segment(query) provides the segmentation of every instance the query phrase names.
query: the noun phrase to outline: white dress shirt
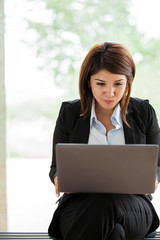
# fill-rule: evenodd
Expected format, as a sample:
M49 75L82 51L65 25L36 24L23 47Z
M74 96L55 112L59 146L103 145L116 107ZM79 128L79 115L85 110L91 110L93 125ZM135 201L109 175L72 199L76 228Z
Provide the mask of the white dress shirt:
M95 99L93 99L92 104L91 110L90 125L90 132L89 137L88 144L97 144L116 145L124 145L125 143L124 131L123 126L122 116L121 111L120 104L118 104L115 108L111 117L111 121L115 128L107 132L107 131L103 124L97 119L95 111Z

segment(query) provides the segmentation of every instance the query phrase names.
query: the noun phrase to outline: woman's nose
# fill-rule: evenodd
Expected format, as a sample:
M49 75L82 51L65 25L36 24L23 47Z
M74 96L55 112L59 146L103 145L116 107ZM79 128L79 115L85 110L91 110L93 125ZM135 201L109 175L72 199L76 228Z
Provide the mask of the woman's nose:
M112 87L106 87L105 92L105 96L109 97L114 96L114 88Z

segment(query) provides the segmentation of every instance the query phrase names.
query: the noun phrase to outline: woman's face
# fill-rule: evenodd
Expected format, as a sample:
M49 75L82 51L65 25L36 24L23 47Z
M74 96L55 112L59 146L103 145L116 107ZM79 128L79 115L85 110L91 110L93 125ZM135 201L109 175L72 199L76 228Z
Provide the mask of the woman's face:
M90 77L90 85L92 92L93 95L96 101L96 110L108 111L112 113L116 105L119 103L123 96L125 92L127 83L127 80L125 75L113 74L105 70L100 70L99 72L95 74Z

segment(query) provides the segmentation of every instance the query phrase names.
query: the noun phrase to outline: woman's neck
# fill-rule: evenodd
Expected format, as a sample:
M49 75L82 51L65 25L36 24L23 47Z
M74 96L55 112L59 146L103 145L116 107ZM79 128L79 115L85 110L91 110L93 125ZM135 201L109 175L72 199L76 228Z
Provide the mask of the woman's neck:
M108 110L97 108L95 106L95 110L96 116L98 120L99 121L103 124L106 129L107 134L108 132L109 131L111 130L116 127L112 124L111 119L111 117L113 113L114 109Z
M111 117L113 113L114 109L104 109L96 104L95 105L95 112L98 120L99 116L101 118L105 117L103 118L111 118Z

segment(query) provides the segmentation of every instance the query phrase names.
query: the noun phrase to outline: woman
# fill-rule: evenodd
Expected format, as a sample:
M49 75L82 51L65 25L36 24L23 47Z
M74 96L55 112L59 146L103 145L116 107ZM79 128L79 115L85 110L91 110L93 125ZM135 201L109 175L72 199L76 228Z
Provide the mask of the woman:
M93 46L83 61L80 72L79 84L80 100L77 100L63 103L58 117L55 129L53 143L53 158L50 173L50 177L55 186L57 196L59 196L58 187L58 178L56 174L56 166L55 143L77 143L100 144L160 144L160 132L155 112L147 100L143 100L130 98L132 84L135 76L135 65L132 57L128 50L120 44L112 43L104 43ZM59 199L59 206L55 212L49 228L49 234L57 239L72 240L118 240L122 239L133 240L138 240L142 239L149 233L155 230L159 225L159 220L150 200L151 195L107 194L65 194ZM157 188L160 177L160 157L157 169L157 178L155 181L155 188Z

